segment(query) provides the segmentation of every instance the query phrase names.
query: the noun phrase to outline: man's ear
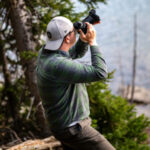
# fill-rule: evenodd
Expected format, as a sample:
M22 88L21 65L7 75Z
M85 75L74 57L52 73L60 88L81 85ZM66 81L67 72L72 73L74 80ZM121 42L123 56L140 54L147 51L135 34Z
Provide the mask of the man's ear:
M65 42L65 43L69 44L70 42L70 36L67 35L64 40Z

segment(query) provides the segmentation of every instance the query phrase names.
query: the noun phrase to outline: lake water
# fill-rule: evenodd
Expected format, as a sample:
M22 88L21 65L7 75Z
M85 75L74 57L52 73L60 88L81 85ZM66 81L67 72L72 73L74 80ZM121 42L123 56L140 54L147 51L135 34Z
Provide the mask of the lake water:
M95 25L95 28L97 32L97 41L101 48L103 54L107 63L109 72L115 69L116 71L114 75L114 78L110 84L110 86L115 94L123 81L126 85L131 83L132 75L132 63L133 57L134 23L134 15L137 14L137 60L136 85L148 88L150 89L150 32L150 0L108 0L107 5L100 3L96 9L97 13L101 18L101 24ZM81 60L88 61L90 57L90 52ZM78 8L77 7L77 11L85 9L82 5L76 4Z

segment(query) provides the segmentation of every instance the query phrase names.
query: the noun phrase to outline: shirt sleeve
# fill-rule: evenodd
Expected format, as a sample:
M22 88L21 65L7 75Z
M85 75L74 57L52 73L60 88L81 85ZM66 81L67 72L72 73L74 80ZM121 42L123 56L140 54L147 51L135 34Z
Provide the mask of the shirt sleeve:
M58 63L55 63L56 66L52 68L55 68L53 74L54 72L54 76L58 79L57 80L56 82L65 83L86 83L101 80L106 78L107 76L107 69L105 61L103 58L101 53L98 47L99 46L92 46L90 47L91 51L91 55L92 65L88 65L82 64L74 60L70 59L69 59L66 57L60 57L55 61Z
M88 50L88 43L83 42L80 38L79 39L75 45L69 50L69 53L72 59L75 59L83 57Z

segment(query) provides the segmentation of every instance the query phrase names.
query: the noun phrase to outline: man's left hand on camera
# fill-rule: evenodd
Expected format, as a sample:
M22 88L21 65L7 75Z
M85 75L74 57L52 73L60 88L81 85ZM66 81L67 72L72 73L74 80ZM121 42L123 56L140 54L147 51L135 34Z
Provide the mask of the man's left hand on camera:
M80 39L84 42L88 43L90 46L95 45L97 45L96 40L96 32L92 24L91 24L87 22L86 21L87 27L87 32L85 35L81 29L79 30L80 34Z

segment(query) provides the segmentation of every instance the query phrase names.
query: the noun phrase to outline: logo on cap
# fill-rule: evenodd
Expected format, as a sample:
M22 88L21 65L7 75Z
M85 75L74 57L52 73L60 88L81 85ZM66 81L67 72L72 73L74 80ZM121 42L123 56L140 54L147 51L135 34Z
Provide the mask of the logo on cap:
M47 34L48 38L51 39L52 37L51 33L48 31Z

